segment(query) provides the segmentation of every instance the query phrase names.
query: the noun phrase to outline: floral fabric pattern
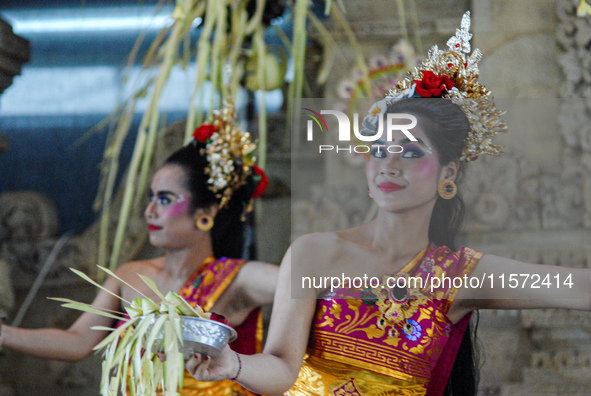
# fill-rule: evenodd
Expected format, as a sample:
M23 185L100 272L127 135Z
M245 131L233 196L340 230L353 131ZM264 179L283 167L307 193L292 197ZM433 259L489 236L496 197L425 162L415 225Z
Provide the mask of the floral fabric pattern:
M457 329L447 316L457 290L441 288L408 288L405 293L388 291L385 280L380 288L371 290L353 289L341 290L318 301L306 357L296 385L285 394L290 396L383 395L425 395L435 367L452 335ZM428 246L403 268L399 276L411 276L427 280L432 277L462 277L472 271L482 254L465 246L455 253L446 247ZM383 286L387 292L379 292Z
M200 306L206 311L210 311L214 304L232 282L246 261L226 258L215 259L213 256L206 259L194 272L177 293L191 304ZM247 390L235 382L227 380L215 382L201 382L196 380L185 371L183 389L179 395L186 396L255 396L255 394ZM234 327L238 334L238 339L231 344L232 348L240 353L253 354L262 351L262 315L260 309L254 309L242 325Z

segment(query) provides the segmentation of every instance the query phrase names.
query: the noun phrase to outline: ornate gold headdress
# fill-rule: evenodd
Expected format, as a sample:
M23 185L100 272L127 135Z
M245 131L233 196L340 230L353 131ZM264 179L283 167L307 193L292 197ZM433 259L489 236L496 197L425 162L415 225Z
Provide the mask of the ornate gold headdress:
M472 36L469 32L471 22L469 10L463 16L460 29L456 29L456 34L447 41L447 50L439 50L437 44L429 50L427 60L418 66L393 88L387 97L373 105L366 121L370 124L374 124L378 117L386 111L388 105L403 98L420 97L440 97L450 100L461 108L465 114L471 126L460 160L468 162L476 159L481 154L500 155L502 146L492 144L492 139L497 133L506 131L507 127L501 117L505 112L498 110L495 105L491 94L478 80L479 75L478 64L482 57L481 51L477 48L468 56L471 50L470 40Z
M220 208L226 206L236 190L246 183L247 177L251 175L255 178L256 187L252 195L252 199L260 197L268 185L268 179L263 170L254 163L254 153L256 146L251 140L250 133L242 130L234 121L234 106L230 101L224 108L214 111L214 118L212 122L197 127L193 134L193 140L206 144L200 153L207 158L208 164L204 172L209 175L208 184L210 190L215 193L217 198L221 199Z

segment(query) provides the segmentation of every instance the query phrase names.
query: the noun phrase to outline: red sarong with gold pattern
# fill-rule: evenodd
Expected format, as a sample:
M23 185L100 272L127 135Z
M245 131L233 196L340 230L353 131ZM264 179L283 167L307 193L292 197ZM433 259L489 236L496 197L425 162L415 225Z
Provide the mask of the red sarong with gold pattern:
M437 282L431 278L461 278L470 274L483 254L465 246L455 253L446 247L427 246L395 276L383 278L380 284L363 289L346 289L325 294L323 299L318 300L306 356L297 381L286 394L290 396L347 396L440 395L444 390L464 332L469 321L469 314L454 326L447 315L458 290L443 281L437 288Z
M178 293L182 297L193 306L198 305L205 311L209 311L217 300L232 282L246 261L226 258L216 259L212 256L206 259L193 273ZM252 311L244 322L239 326L234 327L238 334L237 340L230 344L233 350L243 354L253 354L262 352L262 317L261 308ZM194 395L207 396L249 396L254 394L234 382L227 380L215 382L199 382L185 372L183 388L180 394L184 396Z

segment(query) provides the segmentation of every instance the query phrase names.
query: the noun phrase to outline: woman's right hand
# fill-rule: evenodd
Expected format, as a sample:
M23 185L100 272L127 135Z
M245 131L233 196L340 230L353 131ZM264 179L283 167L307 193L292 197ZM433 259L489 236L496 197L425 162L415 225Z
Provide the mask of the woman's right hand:
M270 325L264 351L253 355L239 355L228 347L224 348L219 356L213 358L197 355L188 359L185 365L188 372L199 381L210 381L228 379L234 379L243 387L256 394L283 394L292 386L298 377L306 349L317 302L315 289L305 289L298 298L291 298L292 274L291 268L292 252L290 247L280 267ZM301 257L302 253L315 253L322 250L325 244L316 242L318 238L308 238L316 244L311 247L307 245L299 246L295 254L298 263L305 263L313 268L307 271L314 274L318 263L332 263L323 257L309 256Z
M239 373L241 366L240 357L238 353L233 351L228 345L222 351L220 355L214 358L196 353L184 363L188 372L196 379L200 381L217 381L225 379L238 379Z

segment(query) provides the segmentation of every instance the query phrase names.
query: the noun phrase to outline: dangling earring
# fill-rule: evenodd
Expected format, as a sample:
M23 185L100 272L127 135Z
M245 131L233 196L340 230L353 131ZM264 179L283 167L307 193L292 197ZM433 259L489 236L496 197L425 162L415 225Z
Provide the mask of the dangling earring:
M202 231L208 231L213 227L214 223L213 217L208 214L204 214L197 218L196 223L197 228Z
M373 197L369 188L368 189L368 194L370 198L374 198Z
M439 183L438 188L438 192L440 197L447 200L451 199L455 197L457 193L457 187L453 180L449 179L444 179Z

